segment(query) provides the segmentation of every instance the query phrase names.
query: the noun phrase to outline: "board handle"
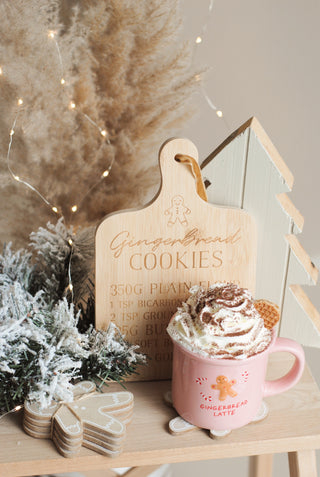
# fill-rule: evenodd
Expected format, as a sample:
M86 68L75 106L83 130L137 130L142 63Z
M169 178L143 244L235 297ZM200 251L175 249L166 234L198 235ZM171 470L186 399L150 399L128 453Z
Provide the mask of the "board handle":
M162 188L167 187L168 189L175 190L180 181L183 185L183 189L189 190L189 192L194 191L196 196L207 202L208 201L205 187L198 162L198 152L196 147L189 139L175 138L165 142L161 148L160 153L160 167L163 180L162 183Z
M196 186L198 195L204 200L208 202L207 194L206 191L204 183L202 177L200 168L198 162L191 156L183 154L177 154L174 159L178 162L184 163L190 165L194 177L196 181Z

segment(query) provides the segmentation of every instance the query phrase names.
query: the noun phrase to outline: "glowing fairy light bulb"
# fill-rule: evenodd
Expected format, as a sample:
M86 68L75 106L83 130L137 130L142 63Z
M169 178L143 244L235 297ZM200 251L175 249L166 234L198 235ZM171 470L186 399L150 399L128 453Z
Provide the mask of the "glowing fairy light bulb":
M68 290L73 291L73 285L70 283L67 288Z
M219 118L222 118L223 116L223 114L221 110L217 110L216 113Z
M68 243L71 247L73 244L73 242L71 238L68 239Z
M27 182L24 178L19 179L19 176L14 174L10 166L10 154L14 140L13 135L16 134L15 129L21 109L16 108L16 115L10 130L9 129L10 138L7 151L7 166L12 178L16 181L24 185L38 195L54 214L62 215L62 209L55 206L32 185ZM84 116L88 122L90 122L106 141L100 140L100 148L104 142L110 145L109 135L109 131L101 127L89 116L85 113L81 111L81 106L77 105L75 101L69 97L70 100L66 99L65 107L71 110L76 110L75 114ZM61 85L69 85L68 76L67 80L63 77L64 71L61 52L58 41L59 39L59 30L48 30L43 33L49 38L48 44L52 38L53 42L53 46L56 50L60 66L60 74L57 78ZM112 167L112 163L99 177L98 175L96 184L98 185L102 179L108 176ZM18 96L15 100L17 106L21 107L24 103L24 99ZM67 238L67 242L71 248L71 255L73 250L74 245L71 238ZM74 204L69 210L75 214L78 210L78 205ZM0 66L0 76L6 73L6 64L3 70L3 66ZM25 131L23 124L21 130L21 131ZM17 129L17 133L19 136L20 131ZM81 205L82 201L81 199L78 204ZM72 284L69 289L72 290ZM85 196L89 193L87 192Z
M198 36L195 41L197 43L195 44L200 44L202 41L202 37L200 36Z
M23 406L21 405L19 405L14 408L14 412L16 412L20 410L20 408L21 410Z

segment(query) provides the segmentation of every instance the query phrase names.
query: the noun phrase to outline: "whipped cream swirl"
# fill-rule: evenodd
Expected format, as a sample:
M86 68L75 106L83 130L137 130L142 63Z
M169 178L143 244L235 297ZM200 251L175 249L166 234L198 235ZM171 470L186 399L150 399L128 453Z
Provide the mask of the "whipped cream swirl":
M216 283L206 290L201 287L195 286L190 289L190 297L178 310L169 323L167 330L170 337L191 351L206 357L230 359L243 359L262 352L269 344L271 340L271 331L264 327L264 322L254 305L254 300L249 290L242 288L232 283Z

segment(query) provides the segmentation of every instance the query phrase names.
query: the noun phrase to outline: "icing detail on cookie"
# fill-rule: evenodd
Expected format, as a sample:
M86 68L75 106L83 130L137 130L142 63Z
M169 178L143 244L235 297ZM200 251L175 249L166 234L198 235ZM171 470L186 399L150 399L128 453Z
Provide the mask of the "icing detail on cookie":
M170 433L175 434L182 434L186 432L188 432L192 430L198 429L199 428L195 426L182 418L182 417L178 416L178 417L172 419L169 423L169 429Z
M214 439L224 438L225 437L231 433L231 430L210 430L210 437Z

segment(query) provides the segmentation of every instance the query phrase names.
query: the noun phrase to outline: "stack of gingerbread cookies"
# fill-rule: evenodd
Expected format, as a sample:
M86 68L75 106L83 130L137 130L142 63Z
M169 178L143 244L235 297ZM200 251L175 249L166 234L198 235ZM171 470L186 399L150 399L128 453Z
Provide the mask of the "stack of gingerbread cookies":
M126 427L131 421L133 410L133 394L125 391L108 393L95 393L95 387L93 383L84 381L74 386L74 401L70 403L55 403L44 410L36 403L25 402L24 419L23 425L26 432L30 435L37 438L52 438L59 452L66 457L72 457L78 453L82 445L99 453L113 457L121 453L126 434Z

